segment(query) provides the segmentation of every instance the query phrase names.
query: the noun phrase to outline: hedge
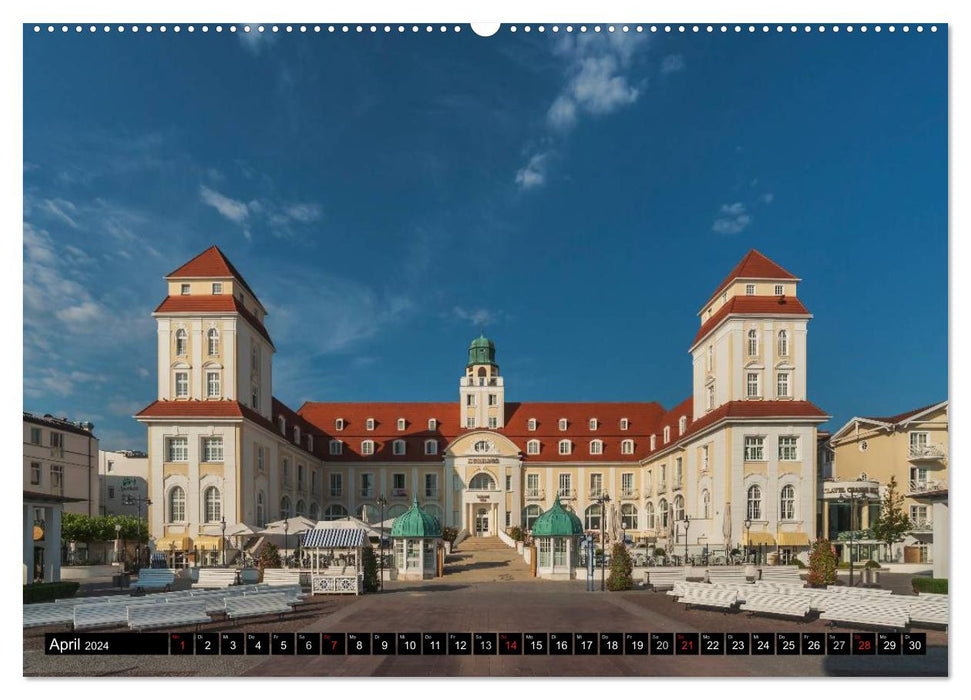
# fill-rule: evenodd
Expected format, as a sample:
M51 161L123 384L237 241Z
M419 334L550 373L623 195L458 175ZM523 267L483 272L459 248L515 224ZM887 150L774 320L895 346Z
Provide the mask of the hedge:
M942 579L926 577L913 577L912 582L913 590L918 593L925 593L948 594L948 579Z
M51 601L56 599L73 597L79 588L80 584L74 581L57 582L23 585L23 604Z

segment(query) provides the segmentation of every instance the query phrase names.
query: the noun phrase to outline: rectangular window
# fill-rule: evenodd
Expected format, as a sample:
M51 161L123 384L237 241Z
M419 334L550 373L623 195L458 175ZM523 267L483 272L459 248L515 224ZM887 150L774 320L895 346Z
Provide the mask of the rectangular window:
M798 460L797 440L797 436L779 436L779 452L778 459L781 461L794 461Z
M923 526L929 524L927 506L923 505L910 505L910 519L913 526Z
M594 432L597 428L598 423L596 419L590 419L589 424L589 429Z
M707 409L712 410L715 406L715 388L713 383L707 387Z
M50 436L50 447L52 455L63 456L64 452L64 438L63 434L51 431Z
M223 462L223 438L221 437L211 437L203 438L202 445L203 462Z
M489 428L493 429L497 428L497 417L492 416L488 418Z
M304 476L305 474L304 465L298 463L297 468L297 483L298 489L303 489L305 480Z
M113 500L115 497L115 489L113 486L109 486L108 489L108 498Z
M559 442L559 454L566 455L570 454L571 443L567 440Z
M746 374L746 394L748 398L755 398L759 396L759 374L755 372L750 372Z
M404 455L406 451L406 445L405 441L401 440L396 440L393 444L393 455Z
M51 465L51 487L54 494L63 495L63 467L59 465Z
M290 485L291 481L289 466L289 460L285 457L282 462L282 480L285 485Z
M909 442L910 456L914 457L927 455L928 451L927 448L929 440L929 432L909 432Z
M341 441L333 440L329 442L329 454L334 456L338 456L342 454L342 447L343 443Z
M544 538L546 537L538 539L538 567L542 569L549 568L550 564L551 546L552 538Z
M260 472L265 471L265 451L263 446L257 446L256 450L257 460L257 467Z
M560 496L565 497L572 497L571 473L561 473L558 477L558 491Z
M567 548L566 539L561 537L553 539L553 562L554 566L566 566L566 552Z
M361 496L365 498L373 497L374 493L374 474L361 474Z
M782 398L786 398L790 396L789 389L789 373L785 372L780 372L777 376L777 397Z
M114 461L112 460L107 460L107 472L113 472L114 470Z
M335 420L335 429L339 431L344 429L345 423L344 419L340 418L339 418Z
M590 474L590 498L598 498L602 496L603 490L603 475L598 473Z
M568 425L568 421L565 419L560 419L558 422L558 426L560 431L564 431L567 430Z
M505 478L505 489L507 492L512 490L512 479L511 475L506 475Z
M680 488L682 484L683 470L683 458L678 456L675 460L674 488Z
M602 442L598 440L595 440L590 442L590 454L594 454L597 455L602 454L603 450Z
M475 418L473 417L468 417L466 421L466 427L470 429L475 427Z
M189 295L191 290L191 288L190 284L181 284L180 289L181 296L182 295Z
M365 455L369 455L373 454L374 450L374 445L373 441L367 440L362 442L361 454Z
M330 489L330 496L336 498L342 497L342 493L343 477L342 473L331 473L329 477Z
M621 478L621 495L625 498L632 498L634 495L634 473L622 473Z
M30 481L31 485L39 485L41 482L41 464L38 462L31 462Z
M173 437L167 439L167 446L166 453L168 462L188 462L188 437Z
M491 394L491 392L488 396L488 405L491 406L496 406L498 403L496 394Z
M221 390L220 373L216 371L209 371L207 374L207 398L218 398L221 394Z
M505 515L505 527L508 528L511 526L511 512L506 510Z
M468 394L466 398L466 402L468 407L474 407L475 405L475 396L472 394Z
M540 445L539 441L532 440L527 443L527 454L532 455L536 455L540 453Z
M41 428L37 427L30 427L30 443L36 445L42 445L42 432Z
M222 294L222 282L213 282L212 285L212 294L217 295Z
M784 288L782 284L776 284L774 289L776 294L774 295L779 296L783 295L784 291Z
M425 498L438 498L438 475L433 473L427 473L424 480L425 486Z
M536 420L532 418L528 420L528 424L527 426L529 431L535 431L537 426L537 424Z
M438 444L436 440L427 440L425 443L425 455L433 455L437 454L437 446Z
M747 284L745 288L745 291L746 295L750 296L755 295L756 291L756 289L755 284Z
M406 491L405 486L406 482L406 478L404 473L394 473L392 476L392 496L406 496Z
M189 383L188 372L180 372L175 372L175 394L176 398L187 398L189 394Z
M527 474L526 484L527 488L527 496L538 496L539 488L539 474Z
M702 471L707 471L709 467L709 445L703 445L702 448Z
M437 423L436 419L432 418L428 420L428 430L431 431L435 431L437 428Z
M744 457L745 461L765 461L764 454L764 437L760 436L746 436L744 439Z
M629 420L626 418L622 418L620 421L620 430L625 431L629 429Z

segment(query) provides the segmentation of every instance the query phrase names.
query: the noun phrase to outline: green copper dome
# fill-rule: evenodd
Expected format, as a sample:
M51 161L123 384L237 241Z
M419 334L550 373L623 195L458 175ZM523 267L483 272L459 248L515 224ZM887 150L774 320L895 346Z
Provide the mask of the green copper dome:
M436 518L430 515L419 506L417 497L415 497L409 510L395 519L391 531L391 538L440 538L442 534L441 527Z
M480 336L472 341L469 347L469 358L467 366L478 365L496 365L495 356L495 345L493 341L480 334Z
M558 494L551 508L539 516L533 523L532 533L533 537L571 537L583 535L583 523L577 515L564 509L560 502Z

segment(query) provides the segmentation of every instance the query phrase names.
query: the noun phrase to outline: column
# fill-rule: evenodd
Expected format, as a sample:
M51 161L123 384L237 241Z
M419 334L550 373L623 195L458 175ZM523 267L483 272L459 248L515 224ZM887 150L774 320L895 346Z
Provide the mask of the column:
M45 520L47 520L47 528L45 540L45 555L49 558L45 563L45 581L60 581L60 564L61 554L60 550L62 506L57 505L45 509Z
M29 504L23 504L23 553L24 575L24 584L30 584L33 580L33 506Z

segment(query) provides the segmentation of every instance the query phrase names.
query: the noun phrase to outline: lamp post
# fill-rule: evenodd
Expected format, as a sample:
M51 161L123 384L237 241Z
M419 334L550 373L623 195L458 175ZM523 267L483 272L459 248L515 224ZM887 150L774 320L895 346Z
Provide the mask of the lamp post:
M852 487L846 490L849 494L848 498L850 507L850 526L849 549L849 586L853 588L854 582L854 567L853 546L855 531L855 505L857 497L857 489Z
M688 530L690 525L690 521L689 514L685 513L683 520L685 531L685 566L687 566L688 558Z
M286 564L286 568L289 568L289 560L286 554L288 547L288 537L289 517L284 520L285 539L284 548L284 560Z
M116 523L114 527L116 534L116 538L115 547L118 552L117 557L117 561L122 564L120 573L124 573L124 569L123 558L122 553L120 549L120 536L121 524Z
M746 563L748 563L749 557L749 553L751 545L750 540L750 529L752 522L750 518L746 518L743 524L745 528L746 534L745 559Z
M610 496L605 492L595 501L600 507L601 529L601 536L602 552L600 564L601 566L601 591L605 591L605 569L606 549L605 532L606 510L606 505L610 503Z
M226 566L225 549L225 535L226 525L225 516L226 515L222 514L221 519L221 551L222 567L225 568Z
M147 507L153 503L150 499L139 496L134 496L128 495L123 497L123 504L128 505L137 504L137 517L139 524L139 531L136 546L136 555L137 565L141 568L141 534L140 527L142 519L141 510L143 502Z
M379 583L380 589L383 593L384 563L384 510L388 502L385 496L382 494L377 498L376 502L380 509L380 516L381 520L380 529L379 549L380 561L380 574Z

